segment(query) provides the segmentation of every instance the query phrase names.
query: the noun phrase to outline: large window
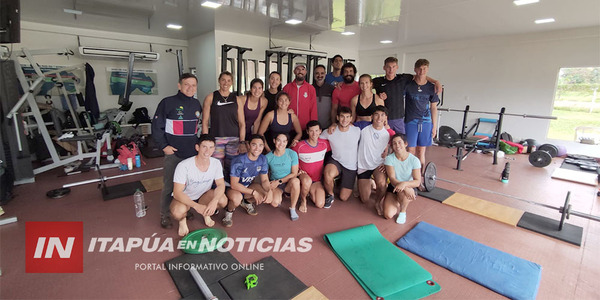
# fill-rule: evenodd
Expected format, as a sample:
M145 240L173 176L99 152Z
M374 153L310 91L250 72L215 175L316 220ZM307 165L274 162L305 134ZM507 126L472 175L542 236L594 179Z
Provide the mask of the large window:
M600 67L588 67L584 68L561 68L559 72L555 97L553 115L559 118L550 122L550 127L548 133L548 138L553 139L585 142L596 141L600 141ZM582 137L587 139L582 141Z

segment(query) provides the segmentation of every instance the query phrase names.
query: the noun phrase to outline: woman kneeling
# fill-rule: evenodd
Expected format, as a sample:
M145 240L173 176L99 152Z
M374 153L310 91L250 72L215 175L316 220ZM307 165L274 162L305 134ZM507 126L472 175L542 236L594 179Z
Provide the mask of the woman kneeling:
M386 219L391 219L399 212L396 222L403 225L406 221L406 211L409 203L416 199L416 189L419 185L421 181L421 165L419 159L407 151L407 139L405 134L397 134L392 137L392 145L393 153L387 156L384 163L389 181L386 195L383 201L383 211Z

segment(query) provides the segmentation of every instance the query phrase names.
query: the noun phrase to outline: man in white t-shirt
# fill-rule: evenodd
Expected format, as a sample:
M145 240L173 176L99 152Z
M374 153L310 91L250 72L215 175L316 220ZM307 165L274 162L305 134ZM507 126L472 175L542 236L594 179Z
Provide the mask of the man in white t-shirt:
M334 186L334 179L340 175L340 183L341 187L339 197L342 201L346 201L352 193L357 173L358 145L360 139L361 129L352 125L352 112L350 108L341 105L338 111L336 118L338 123L336 130L330 135L326 130L321 134L321 138L329 140L332 151L331 157L326 160L326 165L324 171L324 188L326 193L325 208L329 208L334 200L333 190Z
M371 176L375 180L376 186L375 199L374 203L378 213L381 214L381 209L379 204L385 195L387 182L387 178L383 164L388 152L388 146L390 138L394 134L393 131L385 128L384 124L387 119L387 108L380 105L375 108L372 117L372 124L366 127L362 130L358 149L358 166L357 170L358 178L358 186L361 202L366 203L371 202Z
M200 137L195 147L198 154L180 162L175 169L174 178L173 200L170 206L171 215L179 222L179 227L178 232L180 236L186 236L189 232L186 219L187 212L192 208L204 217L204 221L207 227L212 227L215 223L211 217L216 212L218 208L224 208L227 204L227 199L225 195L225 184L222 166L219 160L211 157L215 150L215 138L203 133ZM216 183L216 189L211 189L213 183Z

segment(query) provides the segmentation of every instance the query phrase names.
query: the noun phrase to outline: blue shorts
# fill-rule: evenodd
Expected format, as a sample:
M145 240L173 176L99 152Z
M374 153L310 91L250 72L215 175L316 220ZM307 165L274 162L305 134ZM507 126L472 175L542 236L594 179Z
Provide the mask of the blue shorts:
M353 126L359 127L360 130L364 129L366 127L368 127L366 126L373 124L369 121L364 121L364 120L362 121L358 121L354 122Z
M432 129L433 125L432 122L423 121L418 119L415 119L405 124L406 128L406 134L408 142L408 147L414 147L419 146L426 147L432 145Z
M401 119L388 120L388 125L389 125L391 129L395 131L395 133L400 133L405 134L405 127L404 118L399 118Z

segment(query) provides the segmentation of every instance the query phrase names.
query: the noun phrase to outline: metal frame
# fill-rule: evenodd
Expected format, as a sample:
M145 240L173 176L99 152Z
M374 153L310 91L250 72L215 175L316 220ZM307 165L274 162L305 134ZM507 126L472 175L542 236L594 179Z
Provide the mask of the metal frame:
M237 50L237 69L236 74L237 72L236 84L237 92L236 90L237 95L241 95L242 92L240 91L242 82L242 77L243 69L242 71L243 61L243 54L247 51L252 51L252 48L248 48L237 46L229 45L224 43L221 48L221 72L226 71L227 69L227 62L228 58L227 54L230 50L235 49Z

